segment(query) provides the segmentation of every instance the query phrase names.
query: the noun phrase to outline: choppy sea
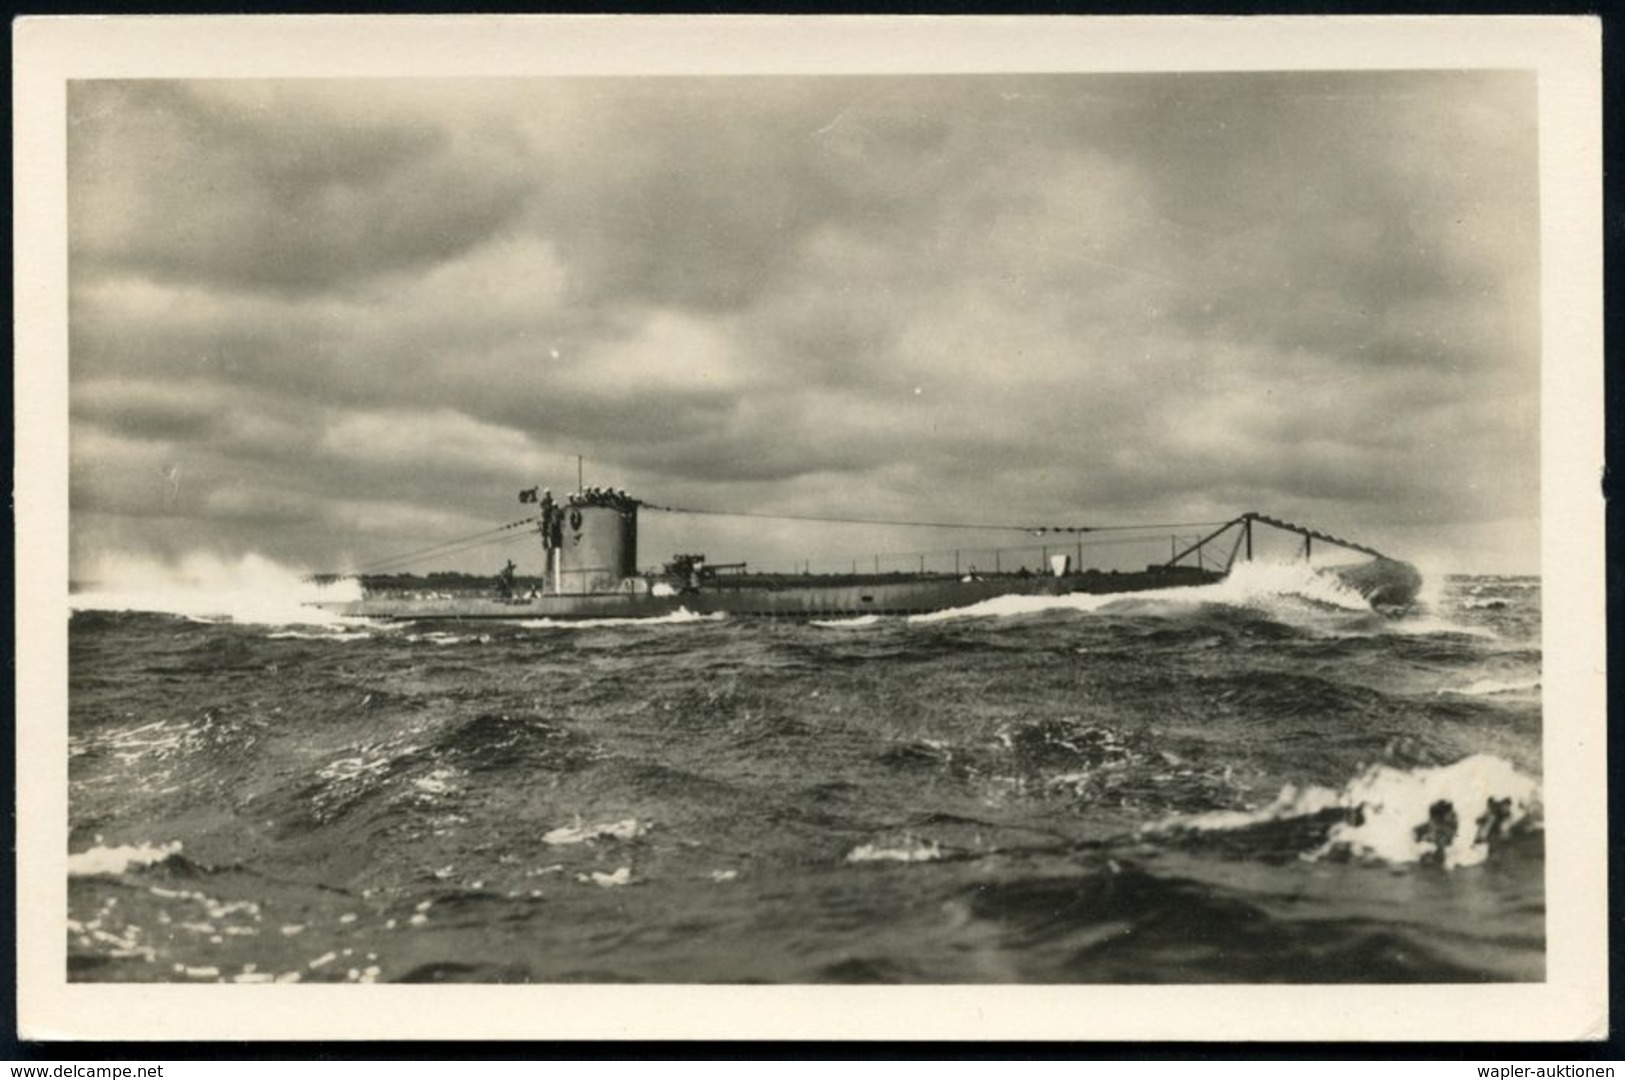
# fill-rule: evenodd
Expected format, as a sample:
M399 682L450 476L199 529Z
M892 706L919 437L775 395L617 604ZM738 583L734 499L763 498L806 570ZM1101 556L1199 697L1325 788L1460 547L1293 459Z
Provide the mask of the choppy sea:
M71 980L225 982L1104 983L1532 981L1544 978L1540 580L1526 577L1442 577L1411 613L1385 617L1304 566L1243 566L1223 584L1125 597L1009 598L934 616L806 623L724 618L570 624L329 622L286 599L77 596L70 624L68 968Z

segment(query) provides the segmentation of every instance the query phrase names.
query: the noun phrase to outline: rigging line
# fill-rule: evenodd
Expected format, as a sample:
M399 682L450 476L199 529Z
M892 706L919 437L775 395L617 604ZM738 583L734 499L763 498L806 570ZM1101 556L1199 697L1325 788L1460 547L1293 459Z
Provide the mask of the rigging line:
M509 544L533 538L527 533L511 533L471 540L458 544L446 546L440 550L423 554L410 559L397 559L392 562L393 566L412 565L433 559L461 553L489 546ZM392 571L386 569L379 571L368 571L387 573Z
M485 529L478 532L440 542L436 544L404 552L397 555L376 560L375 563L385 563L427 552L443 547L447 547L503 532L532 522L536 519L532 516L499 526Z
M960 553L965 555L990 554L996 550L1000 552L1030 552L1047 545L1054 554L1061 554L1080 546L1087 549L1138 544L1163 544L1167 538L1166 534L1142 536L1122 536L1063 542L1046 545L1037 542L1015 545L1004 545L997 547L966 547L905 551L881 551L858 557L860 559L878 557L883 560L925 557L945 557ZM848 555L844 557L834 556L822 561L835 564L845 561L850 562L853 556ZM815 557L814 562L821 561Z
M1062 526L1027 526L1015 527L1034 534L1055 533L1114 532L1144 530L1142 531L1206 527L1219 524L1219 522L1179 522L1175 523L1158 523L1078 527Z
M439 559L466 553L484 547L510 544L530 538L524 534L511 534L506 536L499 536L466 543L462 545L420 556L411 560L401 561L382 569L375 568L353 571L348 576L383 576L407 572L408 568L435 559Z
M696 515L738 517L843 524L860 524L908 527L1024 532L1037 534L1052 533L1075 533L1205 527L1216 522L1193 522L1090 526L1056 526L902 520L687 508L667 506L644 502L639 507L657 511Z
M374 568L409 559L425 554L439 552L440 549L454 546L497 534L525 525L533 523L536 519L532 516L500 526L421 548L376 560L363 565L359 572L369 572Z
M863 524L896 526L994 530L1005 531L1019 528L1015 526L985 523L956 523L911 521L829 516L670 507L648 503L641 503L642 508L665 512L696 515L735 517L845 524Z
M400 557L384 562L368 564L357 569L354 573L369 574L388 574L402 571L406 568L436 559L458 554L489 545L506 543L518 538L517 533L505 536L499 535L447 546L410 557Z

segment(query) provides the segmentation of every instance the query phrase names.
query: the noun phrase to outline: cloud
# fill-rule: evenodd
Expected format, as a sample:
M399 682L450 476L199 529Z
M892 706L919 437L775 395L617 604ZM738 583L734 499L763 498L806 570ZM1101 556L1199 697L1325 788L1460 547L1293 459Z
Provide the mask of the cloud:
M448 408L425 410L397 410L385 412L345 412L325 426L315 455L325 462L353 462L366 467L387 466L392 470L417 476L438 475L457 477L492 475L522 476L541 468L543 463L530 440L518 431L479 422Z
M298 100L277 84L256 84L257 94L200 83L77 83L69 105L70 154L82 168L70 198L70 242L74 258L163 279L311 294L406 268L431 265L488 237L521 210L525 176L499 140L474 143L440 127L362 115L325 123L308 123Z
M912 518L1211 517L1250 508L1334 518L1327 526L1454 528L1538 517L1539 274L1534 83L1523 74L1458 72L1218 75L117 82L75 83L69 95L70 325L75 559L104 544L171 547L188 534L226 553L237 543L306 564L399 551L509 514L512 490L537 482L570 485L574 453L588 455L598 476L659 501Z

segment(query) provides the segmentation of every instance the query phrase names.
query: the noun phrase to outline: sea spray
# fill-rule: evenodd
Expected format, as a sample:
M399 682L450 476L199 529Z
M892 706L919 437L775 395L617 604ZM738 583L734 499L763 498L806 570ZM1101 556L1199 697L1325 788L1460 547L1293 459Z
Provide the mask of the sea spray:
M361 587L355 579L342 579L326 585L315 583L304 573L252 553L233 561L202 553L192 553L173 563L122 556L105 556L93 570L93 586L69 595L69 605L73 610L136 611L177 615L190 618L285 626L302 624L329 625L341 623L339 616L310 605L317 601L360 600Z

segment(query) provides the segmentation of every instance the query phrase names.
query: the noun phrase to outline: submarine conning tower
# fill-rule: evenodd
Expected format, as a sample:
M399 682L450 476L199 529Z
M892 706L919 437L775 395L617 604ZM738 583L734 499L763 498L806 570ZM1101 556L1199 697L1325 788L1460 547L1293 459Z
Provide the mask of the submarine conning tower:
M558 506L543 505L542 532L546 552L548 591L557 594L600 593L618 591L637 574L638 501L618 490L590 488L571 494Z

